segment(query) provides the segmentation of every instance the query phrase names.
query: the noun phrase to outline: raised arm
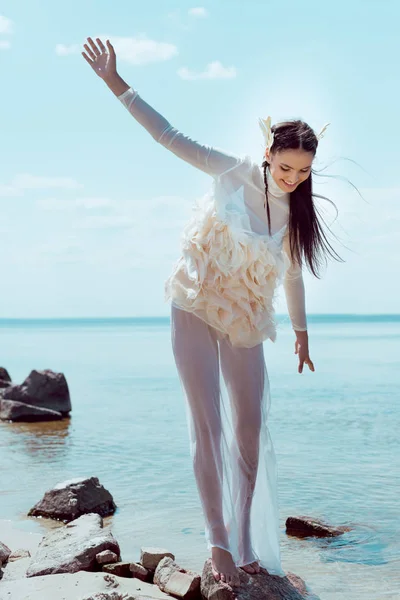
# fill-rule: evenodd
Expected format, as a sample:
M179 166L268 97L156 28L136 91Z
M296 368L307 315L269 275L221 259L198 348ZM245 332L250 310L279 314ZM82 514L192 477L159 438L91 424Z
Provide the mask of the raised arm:
M285 274L283 283L289 315L296 336L295 349L295 353L298 354L299 361L298 372L302 374L304 363L308 365L311 371L315 370L313 363L310 358L309 353L309 344L307 326L305 295L305 288L303 279L302 268L292 255L290 250L289 233L284 236L283 243L283 249L292 263L291 264Z
M83 44L86 51L81 53L97 74L107 85L123 104L131 114L150 134L158 142L182 159L199 169L213 176L217 176L241 163L241 158L200 143L186 136L175 128L160 114L140 97L138 93L121 78L116 69L116 55L113 47L107 39L107 49L100 39L96 39L97 45L88 37L89 44Z

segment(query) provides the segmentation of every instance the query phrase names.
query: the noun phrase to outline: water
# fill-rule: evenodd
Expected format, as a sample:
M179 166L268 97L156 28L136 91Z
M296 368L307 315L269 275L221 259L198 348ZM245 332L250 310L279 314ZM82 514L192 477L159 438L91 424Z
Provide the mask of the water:
M169 319L0 321L0 364L8 369L15 382L21 382L32 369L50 368L66 375L73 403L72 420L42 424L0 423L0 457L1 465L0 518L18 521L21 528L44 533L54 523L25 517L30 507L41 498L45 490L66 479L79 476L96 476L113 495L119 511L107 520L120 544L124 559L138 560L142 545L161 546L170 549L182 565L200 571L207 556L204 539L202 515L190 461L184 402L170 347ZM294 354L294 335L286 321L279 327L277 343L266 342L265 349L272 394L270 429L278 460L282 567L303 577L315 594L324 600L392 600L400 598L400 543L398 538L400 443L398 434L400 410L400 316L369 317L365 316L309 316L310 355L317 370L312 374L306 366L302 375L297 373L297 358ZM285 534L285 519L292 515L311 515L337 525L350 525L353 530L335 539L293 539Z

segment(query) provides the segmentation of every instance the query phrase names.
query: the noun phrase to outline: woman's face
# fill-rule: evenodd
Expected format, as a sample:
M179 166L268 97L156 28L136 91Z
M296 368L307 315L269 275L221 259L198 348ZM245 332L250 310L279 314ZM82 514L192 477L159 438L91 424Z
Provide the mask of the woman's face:
M271 174L274 180L283 192L292 192L301 183L310 176L312 164L314 157L313 153L300 149L296 150L288 150L277 152L271 154L267 149L265 156L270 165Z

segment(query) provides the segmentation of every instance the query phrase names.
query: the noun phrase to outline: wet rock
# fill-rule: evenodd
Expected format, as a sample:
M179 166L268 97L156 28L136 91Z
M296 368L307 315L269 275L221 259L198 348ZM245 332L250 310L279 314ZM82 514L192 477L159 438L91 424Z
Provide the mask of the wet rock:
M201 600L200 589L200 582L201 578L198 574L180 567L174 560L167 556L160 561L156 569L154 576L154 583L164 592L182 600Z
M6 399L0 399L0 420L29 422L58 420L63 418L62 413L49 409L45 409L27 404L17 401Z
M2 391L2 397L8 399L13 400L41 408L48 409L59 412L65 417L71 410L71 404L69 390L65 376L61 373L56 373L51 370L45 370L41 371L33 370L21 385L12 385Z
M155 571L160 561L165 557L170 557L173 561L176 557L166 549L151 547L141 547L141 553L140 564L150 571Z
M117 555L109 550L106 550L96 555L96 561L100 564L102 565L114 563L118 562L119 559Z
M351 527L345 526L334 527L322 522L321 520L306 516L300 516L296 517L288 517L286 521L286 533L290 535L302 538L311 536L318 537L332 537L342 535L344 532L351 531Z
M118 562L114 564L109 564L103 565L102 570L107 573L117 576L122 577L126 577L130 578L132 577L130 569L130 562Z
M111 495L100 483L97 477L90 478L77 478L60 483L52 489L47 491L44 496L28 513L29 516L42 516L67 522L72 521L84 514L92 513L96 513L103 517L115 513L116 506Z
M97 554L105 550L110 550L119 556L120 552L119 545L110 531L103 531L103 519L97 514L89 514L82 516L66 525L51 531L43 538L33 558L27 571L27 577L60 573L74 573L78 571L95 571L99 568L96 559Z
M240 585L237 589L233 590L229 585L215 581L212 571L211 558L205 562L201 579L201 592L204 600L305 600L308 596L305 583L301 578L290 573L283 577L271 575L262 567L260 573L252 575L247 573L239 568Z
M147 582L153 582L153 572L148 570L140 564L138 563L131 563L130 565L130 569L132 577L139 579L142 581Z

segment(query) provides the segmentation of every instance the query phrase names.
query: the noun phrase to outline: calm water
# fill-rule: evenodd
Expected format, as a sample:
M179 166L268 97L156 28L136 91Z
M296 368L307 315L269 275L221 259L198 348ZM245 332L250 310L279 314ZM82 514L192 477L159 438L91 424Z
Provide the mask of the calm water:
M170 347L168 319L83 321L0 321L0 366L6 367L15 382L21 382L33 368L49 368L67 375L73 405L72 420L45 424L0 424L1 483L0 488L1 518L17 520L22 529L44 532L50 524L25 517L30 507L55 483L77 476L97 476L114 497L119 510L109 521L126 559L138 559L141 545L167 546L183 565L200 571L207 556L203 534L203 521L190 461L184 402ZM293 334L287 321L280 326L277 342L264 344L272 394L270 428L278 460L282 558L284 569L298 573L323 600L391 600L400 598L400 544L399 540L400 448L399 433L400 399L400 317L309 317L310 353L317 372L298 375ZM301 514L322 518L336 525L351 524L354 530L338 538L321 540L289 538L285 533L286 517Z

